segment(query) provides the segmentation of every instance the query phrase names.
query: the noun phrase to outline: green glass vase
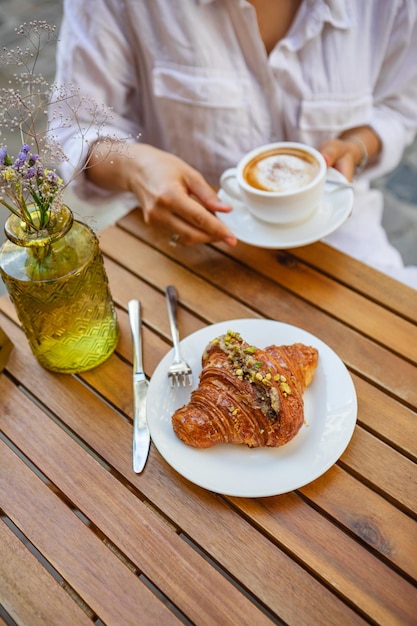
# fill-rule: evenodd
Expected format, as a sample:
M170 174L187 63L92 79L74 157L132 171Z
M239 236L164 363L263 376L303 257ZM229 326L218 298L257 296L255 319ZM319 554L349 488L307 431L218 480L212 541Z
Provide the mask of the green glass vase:
M30 228L15 215L11 215L6 222L5 231L7 238L0 251L0 272L33 353L42 366L52 371L64 373L75 373L92 369L104 361L113 353L119 339L119 330L98 240L93 231L83 223L74 220L71 210L64 204L58 212L50 215L49 222L41 232ZM31 210L32 219L36 225L37 211Z

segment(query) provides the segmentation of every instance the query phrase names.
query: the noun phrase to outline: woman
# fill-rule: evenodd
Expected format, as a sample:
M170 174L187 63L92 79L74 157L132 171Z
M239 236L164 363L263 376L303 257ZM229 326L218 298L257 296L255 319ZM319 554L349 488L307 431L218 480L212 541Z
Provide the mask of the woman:
M233 246L237 239L213 213L233 210L217 198L210 185L217 185L221 171L236 164L245 153L262 144L283 140L300 141L319 148L329 164L351 179L355 176L355 205L351 218L325 241L417 288L417 268L404 268L399 253L390 246L381 225L382 199L379 192L369 189L369 181L392 170L400 161L404 148L413 141L417 126L417 8L415 0L279 0L123 0L65 0L57 63L57 82L75 84L97 101L113 107L114 119L104 130L113 138L137 137L110 152L92 133L89 139L91 167L77 185L85 197L128 191L141 205L146 222L162 225L182 246L221 240ZM75 160L74 128L60 131L64 150Z

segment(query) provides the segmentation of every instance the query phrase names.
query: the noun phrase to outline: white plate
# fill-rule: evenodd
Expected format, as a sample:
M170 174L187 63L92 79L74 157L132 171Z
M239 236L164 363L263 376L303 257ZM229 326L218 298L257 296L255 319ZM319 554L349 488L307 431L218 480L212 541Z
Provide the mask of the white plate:
M285 225L277 225L264 222L253 217L244 204L228 195L224 190L220 189L218 195L221 200L233 206L233 210L229 213L216 213L217 217L229 227L238 240L258 247L276 249L287 249L307 245L322 239L336 230L344 223L351 213L354 195L352 189L334 189L329 187L325 189L321 205L317 209L307 220L300 223ZM348 182L345 177L335 170L331 168L329 172L332 179Z
M286 445L276 448L249 448L243 445L221 444L208 449L197 449L183 443L175 434L172 427L171 418L175 410L188 402L192 387L171 389L166 373L173 357L172 349L159 363L150 382L147 400L147 417L152 439L159 452L174 469L193 483L217 493L234 496L252 497L269 496L285 493L304 486L326 472L338 459L349 443L356 423L357 401L354 386L350 375L340 358L322 341L300 328L271 320L259 319L239 319L214 324L198 331L181 341L183 356L192 368L195 388L201 371L201 358L205 347L213 338L230 330L238 331L247 342L263 348L274 343L279 345L300 342L318 348L319 360L313 381L304 394L305 424L294 439Z

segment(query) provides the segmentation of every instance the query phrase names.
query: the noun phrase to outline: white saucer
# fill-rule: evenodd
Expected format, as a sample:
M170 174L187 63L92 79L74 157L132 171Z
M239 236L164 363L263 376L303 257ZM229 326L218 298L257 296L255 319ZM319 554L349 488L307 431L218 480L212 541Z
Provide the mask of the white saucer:
M354 194L352 189L340 188L336 189L328 187L324 193L321 205L316 210L306 221L288 225L276 225L261 221L252 216L244 204L228 195L222 188L218 191L218 198L234 207L230 213L216 213L217 217L228 226L238 240L258 247L276 249L284 249L302 246L318 241L333 232L343 224L349 216L352 210ZM348 182L345 177L332 168L329 172L332 179Z

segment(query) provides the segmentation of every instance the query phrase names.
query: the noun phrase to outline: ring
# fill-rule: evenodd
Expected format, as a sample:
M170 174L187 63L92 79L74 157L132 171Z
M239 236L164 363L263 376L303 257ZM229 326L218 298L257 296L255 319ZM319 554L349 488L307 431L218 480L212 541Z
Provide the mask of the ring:
M173 247L175 247L177 244L180 238L180 235L178 234L172 234L171 238L170 239L169 245Z

